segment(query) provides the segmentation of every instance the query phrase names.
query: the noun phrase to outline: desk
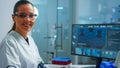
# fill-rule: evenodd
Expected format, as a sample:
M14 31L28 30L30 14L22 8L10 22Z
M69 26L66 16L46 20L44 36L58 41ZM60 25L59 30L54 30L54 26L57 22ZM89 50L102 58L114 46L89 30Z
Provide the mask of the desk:
M45 65L49 68L95 68L97 66L95 65L71 65L73 64L65 65L57 65L51 64L47 64Z
M71 65L72 64L66 65L61 65L51 64L47 64L45 65L49 68L72 68L70 67Z
M96 68L96 65L71 65L70 68Z

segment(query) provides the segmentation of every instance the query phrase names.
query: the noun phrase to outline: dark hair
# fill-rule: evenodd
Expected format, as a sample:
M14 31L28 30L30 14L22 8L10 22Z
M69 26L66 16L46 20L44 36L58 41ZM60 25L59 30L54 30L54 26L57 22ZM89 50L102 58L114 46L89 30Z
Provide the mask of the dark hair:
M14 14L19 10L17 10L20 5L27 4L31 4L33 7L33 4L27 0L21 0L17 2L14 7L13 14Z
M30 2L27 0L21 0L17 2L16 3L13 10L13 15L18 11L18 7L25 4L31 4L34 8L34 5ZM15 30L15 23L14 23L11 29L8 33L13 30Z

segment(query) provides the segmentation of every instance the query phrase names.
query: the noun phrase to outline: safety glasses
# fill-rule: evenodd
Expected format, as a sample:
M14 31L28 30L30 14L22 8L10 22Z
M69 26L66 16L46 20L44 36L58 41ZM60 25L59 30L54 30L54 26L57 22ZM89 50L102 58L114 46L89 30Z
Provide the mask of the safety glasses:
M28 14L24 13L15 13L14 16L17 16L23 19L29 18L31 20L35 20L37 15L33 13Z

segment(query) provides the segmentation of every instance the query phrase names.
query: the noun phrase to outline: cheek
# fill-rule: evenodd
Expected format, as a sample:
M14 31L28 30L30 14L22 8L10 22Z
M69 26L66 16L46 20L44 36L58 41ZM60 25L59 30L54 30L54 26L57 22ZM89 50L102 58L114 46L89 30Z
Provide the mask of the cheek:
M35 21L33 21L31 22L32 26L35 24Z
M24 22L20 20L16 20L14 23L16 24L16 27L21 27L23 23Z
M22 21L18 20L15 22L15 23L19 25L22 24Z
M19 27L21 27L21 23L19 22L15 22L16 24L16 28Z
M14 22L18 24L22 22L22 20L21 20L16 17L14 18Z

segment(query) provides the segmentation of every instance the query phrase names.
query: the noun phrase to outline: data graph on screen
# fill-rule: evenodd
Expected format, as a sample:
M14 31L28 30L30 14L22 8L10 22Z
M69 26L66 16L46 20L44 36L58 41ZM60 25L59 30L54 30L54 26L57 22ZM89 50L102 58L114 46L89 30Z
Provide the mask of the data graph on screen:
M73 24L72 27L72 37L71 50L71 54L76 55L88 56L93 57L107 58L111 59L115 59L119 50L120 50L120 25L118 24Z

